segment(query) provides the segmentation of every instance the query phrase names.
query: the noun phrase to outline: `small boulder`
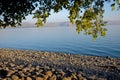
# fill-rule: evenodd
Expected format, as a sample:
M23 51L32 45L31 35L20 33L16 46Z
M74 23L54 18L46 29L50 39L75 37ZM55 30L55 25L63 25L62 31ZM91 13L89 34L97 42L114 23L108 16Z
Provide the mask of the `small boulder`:
M52 72L51 71L47 71L45 74L50 77L52 76Z
M31 77L27 77L26 80L32 80Z
M7 75L7 76L11 76L14 72L13 70L10 70Z
M12 75L12 80L19 80L19 77L16 75Z
M65 77L61 80L71 80L71 77Z
M44 79L40 77L36 77L36 80L44 80Z
M8 72L7 70L1 69L0 72L0 76L1 78L5 78L7 76Z
M56 75L54 75L49 79L52 80L57 80L57 79Z

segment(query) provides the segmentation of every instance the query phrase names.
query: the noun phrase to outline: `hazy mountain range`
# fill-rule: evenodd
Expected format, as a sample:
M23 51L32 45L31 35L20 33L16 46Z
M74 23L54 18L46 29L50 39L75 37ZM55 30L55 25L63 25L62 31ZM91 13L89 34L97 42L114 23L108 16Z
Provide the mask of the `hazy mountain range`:
M73 25L69 22L50 22L52 23L48 22L44 24L44 27L54 27L58 26L63 27L68 27L75 26L75 24ZM36 25L34 23L24 22L22 23L22 27L36 27ZM106 21L107 23L107 25L120 25L120 21Z
M69 22L48 22L46 23L42 26L47 27L54 27L59 26L64 27L67 26L65 27L75 26L73 25ZM23 22L22 25L22 27L36 27L35 23Z

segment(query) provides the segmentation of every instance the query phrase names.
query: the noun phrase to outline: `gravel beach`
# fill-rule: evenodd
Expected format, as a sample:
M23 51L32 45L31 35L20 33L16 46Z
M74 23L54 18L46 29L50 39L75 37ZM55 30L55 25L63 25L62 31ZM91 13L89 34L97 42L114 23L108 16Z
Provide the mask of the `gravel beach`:
M0 80L120 80L120 58L114 58L107 56L108 57L90 56L75 54L58 53L52 52L35 51L31 50L23 50L5 49L0 49Z

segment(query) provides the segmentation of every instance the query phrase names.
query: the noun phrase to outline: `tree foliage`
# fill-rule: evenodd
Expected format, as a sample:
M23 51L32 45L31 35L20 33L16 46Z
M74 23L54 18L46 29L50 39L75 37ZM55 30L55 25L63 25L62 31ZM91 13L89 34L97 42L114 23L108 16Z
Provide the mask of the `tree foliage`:
M32 17L37 19L36 24L38 27L43 26L43 25L46 21L46 18L49 17L50 13L51 9L52 10L57 13L58 12L62 10L63 8L69 11L69 15L68 17L71 23L76 25L76 30L79 34L82 31L84 31L86 35L91 35L94 37L92 38L97 38L98 35L105 36L105 31L107 30L103 27L105 24L105 22L103 20L104 6L106 2L110 5L112 10L119 9L120 7L120 1L118 0L0 0L0 28L4 28L8 26L16 27L14 26L19 25L21 25L22 20L24 20L25 19L27 15L31 14L35 15Z

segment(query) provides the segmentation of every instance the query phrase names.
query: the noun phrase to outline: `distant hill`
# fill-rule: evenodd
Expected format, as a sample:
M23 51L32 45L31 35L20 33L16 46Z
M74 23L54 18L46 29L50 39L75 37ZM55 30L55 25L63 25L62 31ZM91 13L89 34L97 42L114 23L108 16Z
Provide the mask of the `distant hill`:
M43 25L46 27L54 27L58 26L62 27L66 27L75 26L73 25L69 22L53 22L51 23L47 23Z
M75 26L75 24L73 25L69 22L50 22L52 23L48 22L44 24L44 27L59 27L57 26L62 27L68 27ZM36 27L36 25L34 23L24 22L23 21L22 26L23 28L27 28ZM107 22L107 25L120 25L120 21L104 21Z
M52 23L48 22L46 23L42 26L47 27L55 27L59 26L61 27L65 27L76 26L74 25L73 25L69 22L50 22ZM36 27L35 23L23 22L21 27L20 25L19 27L26 28Z
M112 21L107 21L107 24L110 25L120 25L120 20L113 21L111 20Z

